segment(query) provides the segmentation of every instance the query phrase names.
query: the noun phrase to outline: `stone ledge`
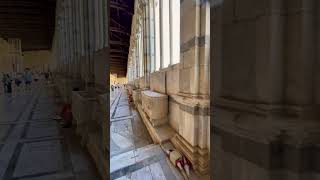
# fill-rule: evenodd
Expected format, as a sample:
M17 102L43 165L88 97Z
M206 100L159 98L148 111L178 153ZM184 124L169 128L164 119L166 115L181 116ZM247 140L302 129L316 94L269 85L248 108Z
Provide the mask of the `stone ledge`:
M137 107L138 110L140 115L150 134L152 138L155 143L161 143L169 140L174 135L175 131L167 124L160 126L154 127L149 120L148 117L144 111L142 110L141 105L138 104Z
M169 101L170 102L178 104L180 107L180 109L194 115L200 115L209 116L210 114L210 100L208 99L200 99L190 98L182 96L176 95L171 95Z

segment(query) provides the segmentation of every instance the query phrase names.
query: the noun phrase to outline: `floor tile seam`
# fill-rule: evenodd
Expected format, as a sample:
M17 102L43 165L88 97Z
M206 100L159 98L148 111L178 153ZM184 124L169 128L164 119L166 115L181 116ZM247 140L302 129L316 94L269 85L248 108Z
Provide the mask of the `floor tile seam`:
M135 163L124 167L119 169L112 172L110 172L110 175L111 179L115 179L123 176L124 175L128 174L141 169L145 167L155 163L161 161L162 156L158 155L160 156L153 156L138 162L135 162ZM122 174L122 171L125 171L125 174Z
M118 104L119 106L120 99L122 95L122 91L121 91L117 100L117 102L115 106L114 104L113 113L112 111L112 116L110 117L114 118L116 111L118 108Z

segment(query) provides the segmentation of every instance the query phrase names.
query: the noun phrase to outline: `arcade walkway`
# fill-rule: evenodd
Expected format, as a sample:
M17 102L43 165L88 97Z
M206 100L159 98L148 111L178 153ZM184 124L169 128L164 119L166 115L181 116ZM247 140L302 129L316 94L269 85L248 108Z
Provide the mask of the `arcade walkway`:
M138 112L133 105L128 103L127 94L126 90L118 89L110 93L110 131L111 135L110 146L111 151L110 154L110 173L111 179L124 180L144 180L142 179L151 180L151 179L158 180L174 180L183 179L177 170L167 160L165 155L159 145L154 144Z
M78 180L96 180L100 179L90 158L86 151L80 146L79 141L75 136L71 128L61 129L57 122L52 119L57 109L53 88L48 86L41 86L30 92L25 92L13 97L6 95L0 95L0 112L1 116L0 121L0 180L51 180L55 179L60 180L65 180L69 179Z

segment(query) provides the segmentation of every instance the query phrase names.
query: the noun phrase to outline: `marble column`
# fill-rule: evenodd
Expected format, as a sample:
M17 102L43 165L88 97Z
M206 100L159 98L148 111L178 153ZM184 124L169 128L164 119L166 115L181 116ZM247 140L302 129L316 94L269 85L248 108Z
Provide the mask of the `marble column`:
M208 18L207 18L210 11L208 2L203 2L190 0L186 0L181 2L180 9L181 14L180 27L181 32L180 36L181 44L180 49L181 53L180 70L180 77L182 78L180 82L180 92L185 95L192 96L203 96L208 98L209 90L209 71L208 55L209 49L209 39Z
M214 179L231 179L246 180L251 178L268 180L315 179L319 175L316 159L318 150L312 148L317 146L319 137L319 120L318 106L315 98L319 93L313 90L316 86L314 76L317 71L315 65L318 60L316 49L319 39L316 38L317 1L303 0L299 1L269 0L264 3L255 2L251 4L240 1L225 0L211 5L211 37L213 48L211 58L214 71L221 66L220 71L214 72L213 86L214 94L211 110L214 118L212 122L213 161L212 162Z

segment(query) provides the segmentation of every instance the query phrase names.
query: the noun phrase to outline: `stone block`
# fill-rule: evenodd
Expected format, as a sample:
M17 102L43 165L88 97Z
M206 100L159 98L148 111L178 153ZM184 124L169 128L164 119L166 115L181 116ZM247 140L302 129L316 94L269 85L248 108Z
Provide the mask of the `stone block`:
M183 60L181 63L183 64L183 68L190 68L194 66L195 64L196 58L195 60L196 56L195 47L193 44L193 46L188 49L188 50L183 53L182 52Z
M95 83L101 90L102 91L106 91L108 76L106 75L108 75L107 71L108 67L107 68L108 63L107 59L109 59L109 48L105 48L103 49L102 49L96 53L95 52L94 63Z
M146 113L149 117L152 124L155 126L161 125L167 123L168 119L167 117L168 113L168 96L164 94L156 93L158 92L148 91L143 91L141 92L142 102L142 108Z
M166 93L169 95L173 94L177 94L179 91L179 83L177 82L180 82L179 67L181 65L180 63L170 67L173 67L167 70L169 71L166 71Z
M176 133L167 123L159 126L155 126L151 123L150 119L143 109L142 109L141 105L138 105L137 108L141 116L143 121L146 126L149 133L155 143L162 143L167 141L174 136L175 132Z
M133 84L136 89L139 89L140 88L139 84L139 80L141 79L138 78L134 80Z
M200 10L201 10L200 13L200 35L202 36L209 35L210 33L210 5L208 4L202 4Z
M198 118L187 112L183 111L180 110L179 128L179 133L190 145L195 146L197 145L197 137L196 126L198 125L196 119Z
M179 131L179 127L180 115L180 109L179 104L175 103L177 102L169 101L169 123L172 128L177 132Z
M147 79L146 75L145 77L144 75L143 77L141 77L137 80L139 80L139 88L142 89L148 88L149 86Z
M199 53L200 51L199 64L202 65L210 65L210 49L209 44L205 44L204 46L199 47Z
M88 93L89 92L79 91L75 92L74 90L72 98L72 113L74 118L76 122L76 130L77 134L78 134L83 137L83 138L87 136L88 130L87 128L89 123L92 123L92 116L95 98L91 97Z
M179 87L181 92L186 93L190 93L191 86L190 83L190 68L188 69L180 69L179 72L180 75L179 76L180 81L179 82Z
M136 105L139 104L141 104L141 91L139 90L134 90L132 94L133 100Z
M181 44L185 44L186 43L190 40L194 38L196 30L196 6L186 7L186 3L183 3L181 6L181 18L182 16L180 23L180 40ZM194 2L189 2L192 3Z
M209 100L203 100L191 98L182 97L182 96L173 95L172 98L171 103L175 103L180 108L172 109L180 114L174 116L178 116L179 120L178 124L179 126L178 132L181 137L192 146L198 146L202 148L207 148L210 144L208 140L210 133L208 133L210 128L210 118L208 110L209 106Z
M166 93L166 72L164 71L157 71L159 72L155 72L150 75L150 88L153 92L154 91L161 93Z
M211 66L207 65L202 66L201 64L200 69L200 75L199 79L200 77L199 83L200 81L199 86L200 86L199 89L199 93L202 95L209 95L210 79L210 67Z

